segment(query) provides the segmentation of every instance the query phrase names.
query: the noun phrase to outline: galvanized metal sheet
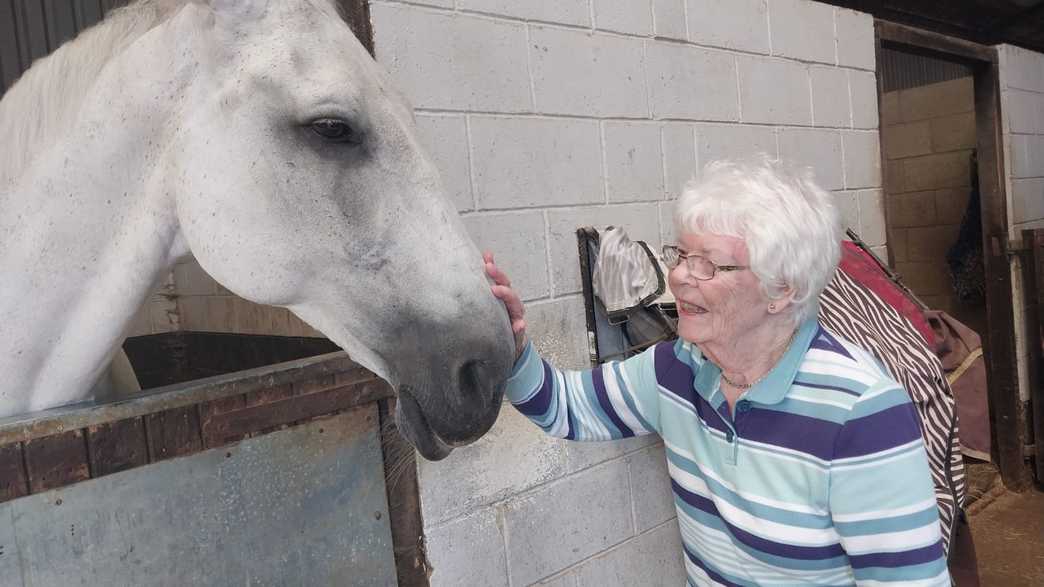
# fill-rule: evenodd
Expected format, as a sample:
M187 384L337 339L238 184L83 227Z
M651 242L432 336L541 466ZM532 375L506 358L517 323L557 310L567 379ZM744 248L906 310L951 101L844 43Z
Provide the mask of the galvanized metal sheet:
M33 587L64 585L216 585L395 585L395 570L375 404L347 413L243 441L237 444L118 473L0 504L0 584Z

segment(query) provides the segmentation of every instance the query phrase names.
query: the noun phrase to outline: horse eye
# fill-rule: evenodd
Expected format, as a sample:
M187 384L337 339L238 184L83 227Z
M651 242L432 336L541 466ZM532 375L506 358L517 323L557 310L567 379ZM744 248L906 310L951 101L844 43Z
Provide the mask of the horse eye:
M331 142L359 144L362 138L361 134L355 131L347 122L337 119L319 119L311 122L311 127L314 132L323 138Z

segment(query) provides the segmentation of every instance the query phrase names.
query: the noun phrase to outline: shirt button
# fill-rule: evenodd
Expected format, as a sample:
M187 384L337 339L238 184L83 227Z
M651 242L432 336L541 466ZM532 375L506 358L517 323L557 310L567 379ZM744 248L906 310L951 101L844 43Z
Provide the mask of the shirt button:
M726 430L726 439L729 443L733 442L734 435L732 431L728 430L727 432Z
M751 408L750 401L743 400L736 403L736 409L737 413L743 413L748 412Z

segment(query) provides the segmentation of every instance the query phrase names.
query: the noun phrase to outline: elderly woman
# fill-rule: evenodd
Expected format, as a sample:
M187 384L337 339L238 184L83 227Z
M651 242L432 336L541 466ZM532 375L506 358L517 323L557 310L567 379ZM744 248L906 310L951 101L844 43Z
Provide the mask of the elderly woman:
M514 406L552 436L576 440L608 440L655 432L663 437L681 533L688 579L692 585L949 585L935 496L916 413L907 394L866 351L825 331L817 321L818 297L837 269L842 229L831 196L806 177L787 172L774 162L712 164L680 196L675 213L677 244L664 247L670 287L677 301L679 341L654 345L639 356L584 372L561 371L542 361L526 337L522 303L504 273L486 255L486 272L494 280L493 293L506 303L520 352L507 391Z

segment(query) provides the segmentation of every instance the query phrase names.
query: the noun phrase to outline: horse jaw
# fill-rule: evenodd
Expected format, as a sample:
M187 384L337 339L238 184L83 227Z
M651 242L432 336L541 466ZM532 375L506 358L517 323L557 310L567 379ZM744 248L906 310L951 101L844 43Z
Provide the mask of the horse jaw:
M421 454L426 459L432 461L441 460L450 454L453 448L439 437L429 424L421 407L408 387L403 385L394 377L388 362L378 353L360 341L345 328L336 322L325 318L328 314L309 305L289 307L294 314L314 328L320 331L346 352L352 360L388 382L396 392L398 399L395 412L396 423L400 432Z

